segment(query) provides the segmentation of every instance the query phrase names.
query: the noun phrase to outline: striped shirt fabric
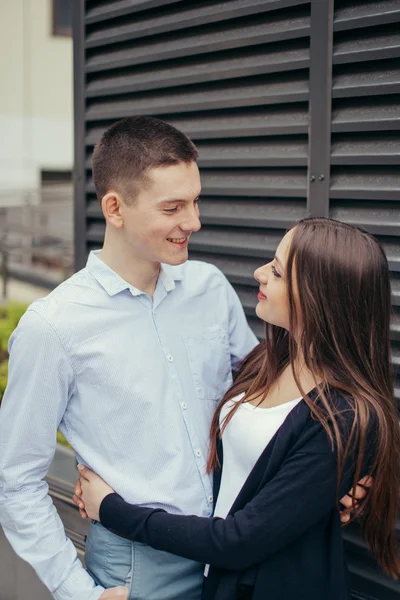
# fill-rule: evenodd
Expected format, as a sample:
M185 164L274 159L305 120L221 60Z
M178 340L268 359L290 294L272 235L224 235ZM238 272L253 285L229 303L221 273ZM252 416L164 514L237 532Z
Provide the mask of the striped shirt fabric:
M76 452L77 460L95 470L128 502L165 509L172 513L211 516L213 505L211 478L206 473L210 422L218 401L232 382L231 369L258 343L247 323L238 297L222 273L212 265L192 260L178 267L162 265L153 299L128 283L101 261L96 252L92 252L85 268L29 307L10 339L9 381L0 411L0 521L7 537L17 553L31 564L57 600L97 600L104 589L95 584L83 568L49 497L45 478L55 452L57 427L61 430Z

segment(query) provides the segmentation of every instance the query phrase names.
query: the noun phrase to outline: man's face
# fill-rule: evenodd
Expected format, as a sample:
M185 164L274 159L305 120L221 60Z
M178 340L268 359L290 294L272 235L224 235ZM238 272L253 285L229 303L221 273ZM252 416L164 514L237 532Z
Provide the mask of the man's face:
M201 191L200 175L196 162L188 164L182 163L175 165L150 169L132 205L128 206L124 204L121 208L121 213L123 217L125 241L133 252L135 258L144 262L161 263L176 265L184 263L188 258L188 241L191 233L200 230L198 199Z

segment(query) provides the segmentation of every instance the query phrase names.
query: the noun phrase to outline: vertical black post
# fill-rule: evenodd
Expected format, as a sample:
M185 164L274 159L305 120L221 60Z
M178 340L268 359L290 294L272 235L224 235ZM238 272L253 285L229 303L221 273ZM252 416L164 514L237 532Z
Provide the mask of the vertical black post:
M86 201L85 186L86 182L85 169L85 0L74 0L73 5L73 55L74 77L74 266L75 270L79 270L85 265L87 252L86 247Z
M309 114L309 150L308 173L308 190L307 213L312 216L329 216L329 208L330 166L331 140L331 109L332 75L333 33L334 7L334 0L311 0L311 28L310 51L310 75L309 79L310 91Z

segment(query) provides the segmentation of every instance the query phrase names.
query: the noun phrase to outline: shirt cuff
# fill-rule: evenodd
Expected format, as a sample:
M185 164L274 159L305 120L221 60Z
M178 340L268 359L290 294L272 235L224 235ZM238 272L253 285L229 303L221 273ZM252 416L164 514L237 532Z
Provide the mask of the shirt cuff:
M105 590L102 586L97 586L93 580L84 568L81 565L79 568L75 568L57 590L53 591L53 598L56 600L98 600Z

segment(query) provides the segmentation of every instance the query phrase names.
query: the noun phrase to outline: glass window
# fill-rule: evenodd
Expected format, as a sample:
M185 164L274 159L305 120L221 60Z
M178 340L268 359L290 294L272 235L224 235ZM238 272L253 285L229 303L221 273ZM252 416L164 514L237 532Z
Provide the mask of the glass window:
M53 0L53 36L72 36L72 0Z

